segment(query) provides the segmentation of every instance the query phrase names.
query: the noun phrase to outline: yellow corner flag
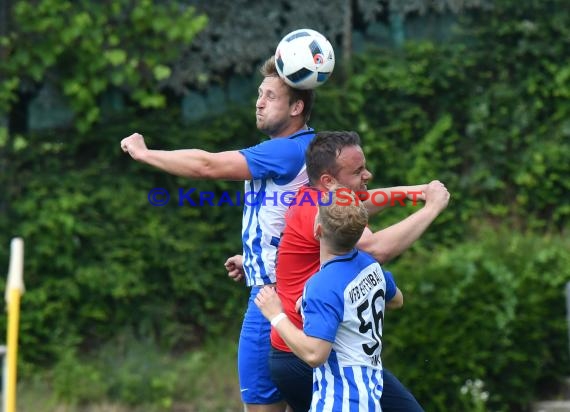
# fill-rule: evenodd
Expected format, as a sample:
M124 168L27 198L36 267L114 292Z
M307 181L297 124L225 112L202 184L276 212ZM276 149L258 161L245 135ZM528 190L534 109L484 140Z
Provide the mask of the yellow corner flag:
M4 412L16 412L16 391L18 336L19 320L20 298L24 291L23 274L24 244L22 238L13 238L11 242L10 258L5 298L7 306L8 318L8 327L7 332L5 380L4 395L5 399Z

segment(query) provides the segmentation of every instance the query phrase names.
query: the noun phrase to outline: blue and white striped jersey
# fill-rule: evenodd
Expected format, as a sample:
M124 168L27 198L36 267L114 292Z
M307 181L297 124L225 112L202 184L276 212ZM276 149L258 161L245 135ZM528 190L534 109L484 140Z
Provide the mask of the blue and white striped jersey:
M290 203L300 187L308 183L305 165L305 151L316 134L313 129L303 130L285 138L275 138L261 143L257 145L240 151L245 156L253 179L245 181L244 205L242 227L242 236L245 278L247 286L257 286L275 282L275 265L277 248L285 225L285 214Z
M333 342L331 353L327 361L313 371L313 394L311 411L358 412L381 411L380 402L383 385L381 354L382 344L382 331L385 307L385 302L391 299L396 294L396 285L390 272L383 272L379 264L367 253L355 249L348 254L337 257L325 263L321 268L307 283L304 290L302 307L305 335Z

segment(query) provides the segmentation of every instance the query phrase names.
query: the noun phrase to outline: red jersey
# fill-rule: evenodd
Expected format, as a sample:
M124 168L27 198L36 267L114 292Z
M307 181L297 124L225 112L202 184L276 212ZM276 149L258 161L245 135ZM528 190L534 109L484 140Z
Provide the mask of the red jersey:
M283 309L288 317L298 328L303 329L302 317L295 309L296 302L302 295L306 281L320 269L320 242L314 238L314 223L318 208L320 195L318 190L308 187L302 187L297 194L294 202L287 211L285 227L278 247L276 269L277 293L283 305ZM291 352L291 351L276 330L272 327L271 334L271 342L273 347L282 351Z

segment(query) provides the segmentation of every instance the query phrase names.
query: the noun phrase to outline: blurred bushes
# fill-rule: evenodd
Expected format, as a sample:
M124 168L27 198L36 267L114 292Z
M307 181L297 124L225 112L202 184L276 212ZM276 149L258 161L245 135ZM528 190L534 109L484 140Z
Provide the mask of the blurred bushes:
M386 363L412 389L431 411L469 410L473 391L489 391L488 403L496 410L519 407L531 399L540 386L570 372L561 285L569 279L567 228L570 212L570 105L569 94L570 16L563 4L507 1L496 2L493 12L466 15L456 39L446 44L410 43L402 50L372 50L353 59L353 73L341 84L341 72L319 91L311 125L319 129L355 129L361 134L370 169L377 175L373 186L423 183L437 178L445 182L453 196L449 207L411 251L391 265L407 298L404 310L389 317L386 329ZM125 113L123 118L110 118L81 138L65 130L16 137L13 147L2 147L8 156L0 180L5 199L0 201L0 264L7 268L9 239L18 234L26 240L25 278L27 290L22 302L20 343L24 373L59 362L73 364L69 350L84 354L100 348L122 331L130 330L136 340L149 339L163 349L177 354L201 344L206 337L234 335L240 325L248 290L228 280L222 263L228 256L240 252L241 207L177 207L177 189L242 192L242 183L194 181L173 177L134 162L120 151L119 140L137 130L145 135L151 148L168 149L195 147L216 151L235 149L258 143L260 135L255 129L252 105L228 111L224 116L184 125L175 111ZM89 398L107 390L96 371L89 366L74 373L96 381L82 396L62 392L62 398ZM374 219L371 226L382 227L414 211L400 206ZM152 207L147 200L148 191L160 186L172 194L168 206ZM145 385L135 382L118 386L116 397L129 401ZM157 385L169 400L173 379L170 375ZM63 374L59 383L77 379Z
M464 226L474 219L484 218L507 223L514 227L561 230L570 219L570 43L570 13L561 1L548 3L503 0L494 3L493 11L472 13L463 17L454 38L447 43L411 42L398 52L376 46L353 58L351 75L341 85L337 76L318 92L314 124L317 128L356 129L361 135L370 168L376 175L374 186L424 182L434 179L443 180L453 193L451 208L445 213L446 241L464 238ZM440 232L430 232L428 239L441 241Z
M565 318L565 283L570 281L570 240L562 237L514 233L508 230L485 229L470 240L451 248L420 252L386 267L395 273L397 283L404 293L405 308L387 314L384 330L384 364L406 384L429 411L471 410L476 401L486 404L489 411L518 411L541 394L538 388L557 388L557 379L570 373L567 324ZM468 396L475 382L480 382L477 396Z
M131 328L137 336L153 338L161 347L176 351L188 349L202 342L206 334L221 334L238 328L248 292L242 284L235 284L228 279L223 263L230 254L241 253L241 207L228 205L217 207L178 206L178 189L215 192L243 190L243 183L195 181L169 176L135 162L120 150L119 141L136 129L149 136L149 146L160 148L176 148L191 146L213 149L221 146L214 136L224 136L224 147L242 147L259 141L255 133L240 124L254 126L249 109L245 115L236 112L230 117L214 120L189 136L186 125L173 125L171 118L164 114L158 119L151 116L134 124L121 118L78 141L72 134L63 132L28 136L28 146L12 158L10 174L2 179L14 178L6 191L10 193L8 211L0 217L4 243L8 244L10 236L21 235L26 241L25 281L27 290L21 316L21 340L23 360L37 365L48 364L73 346L88 350L99 346L125 327ZM166 188L172 196L167 206L153 207L147 197L150 190L157 187ZM2 248L2 261L7 262L6 248Z

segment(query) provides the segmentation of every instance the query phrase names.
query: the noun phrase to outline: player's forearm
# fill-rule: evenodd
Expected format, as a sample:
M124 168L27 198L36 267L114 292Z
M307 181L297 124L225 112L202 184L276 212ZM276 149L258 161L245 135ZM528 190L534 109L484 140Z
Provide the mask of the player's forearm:
M198 149L189 149L169 151L157 150L152 150L148 149L139 156L138 160L149 165L174 175L190 178L199 179L208 177L209 164L209 153Z
M317 339L307 336L303 331L298 328L287 318L285 318L276 325L275 328L288 346L293 352L298 357L314 368L323 364L328 357L328 353L326 353L322 350L320 345L316 344Z
M396 287L396 293L394 297L387 302L386 303L386 308L389 309L397 309L402 307L404 302L403 299L403 295L400 289Z
M426 185L422 184L423 185L401 186L368 190L368 198L365 202L369 215L373 215L378 213L385 209L385 208L403 204L407 200L416 201L423 198L422 194L425 189Z
M424 207L400 222L380 231L362 237L356 247L371 254L377 260L382 264L398 256L411 246L425 231L438 215L439 213L435 207L424 206Z

